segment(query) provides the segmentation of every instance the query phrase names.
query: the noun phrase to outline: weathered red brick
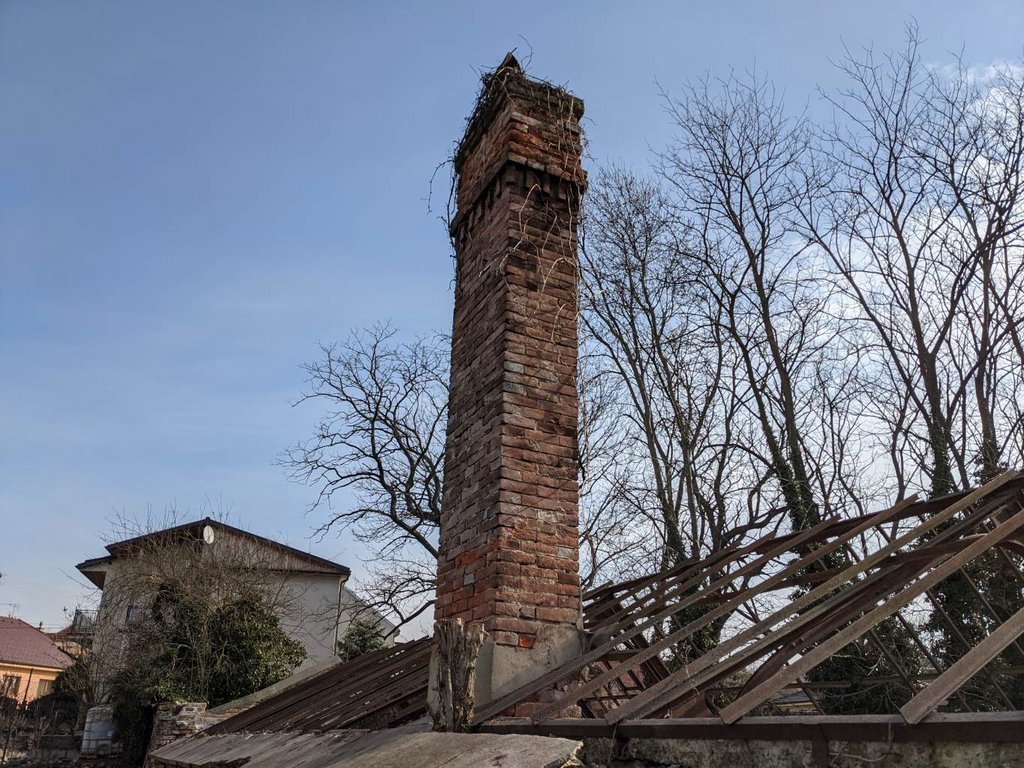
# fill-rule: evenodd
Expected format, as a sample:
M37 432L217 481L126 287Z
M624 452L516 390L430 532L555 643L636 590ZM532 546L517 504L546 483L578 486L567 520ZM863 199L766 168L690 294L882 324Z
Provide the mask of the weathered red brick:
M577 212L586 181L580 162L582 102L560 89L530 80L517 69L502 70L494 76L470 123L455 160L458 212L452 227L457 259L444 498L436 618L459 617L483 621L496 644L530 648L544 624L579 622L577 436Z

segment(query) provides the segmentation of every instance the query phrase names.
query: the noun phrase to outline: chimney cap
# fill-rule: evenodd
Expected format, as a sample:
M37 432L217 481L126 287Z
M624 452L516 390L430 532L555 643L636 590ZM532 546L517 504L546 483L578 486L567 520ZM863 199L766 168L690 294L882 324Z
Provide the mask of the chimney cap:
M513 51L509 51L495 70L483 74L481 78L482 85L473 112L467 120L467 127L462 139L457 143L453 158L453 164L456 175L460 175L468 153L473 149L496 115L509 98L522 102L533 102L543 111L550 112L553 117L569 117L577 121L583 116L583 102L563 88L542 80L531 79L524 72Z

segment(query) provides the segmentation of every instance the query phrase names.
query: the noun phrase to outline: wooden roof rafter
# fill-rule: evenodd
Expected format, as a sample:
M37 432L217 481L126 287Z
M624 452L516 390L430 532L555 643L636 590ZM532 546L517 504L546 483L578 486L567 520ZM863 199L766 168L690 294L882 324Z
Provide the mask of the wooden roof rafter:
M905 724L919 724L1013 644L1024 634L1024 609L1011 617L998 616L963 570L977 558L997 551L1023 587L1018 560L1024 538L1024 475L1010 470L971 492L925 501L910 498L879 512L843 520L829 519L810 529L725 548L699 563L691 561L663 573L597 589L585 596L585 621L593 646L576 659L478 710L474 723L480 725L548 688L564 689L532 718L533 725L553 725L572 704L613 726L698 712L725 725L737 723L785 690L804 690L812 704L815 700L806 674L850 644L864 637L891 658L876 630L885 620L898 619L921 650L929 651L916 626L900 612L921 599L934 601L935 587L954 574L963 575L997 628L946 669L929 653L930 669L923 675L895 666L913 695L900 711ZM713 622L725 620L750 601L776 595L778 607L759 620L723 638L716 647L694 659L679 655L678 647ZM730 702L709 708L705 697L739 674L747 682ZM779 602L779 592L796 588L802 591ZM681 626L673 619L685 611L691 619ZM840 565L825 559L838 552ZM1017 674L1004 665L998 674Z

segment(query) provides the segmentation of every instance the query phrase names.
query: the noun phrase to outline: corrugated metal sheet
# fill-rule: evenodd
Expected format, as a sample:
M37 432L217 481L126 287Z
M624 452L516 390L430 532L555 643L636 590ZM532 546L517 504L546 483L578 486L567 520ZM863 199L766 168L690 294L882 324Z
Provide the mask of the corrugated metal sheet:
M425 715L431 643L429 637L365 655L330 669L210 728L209 734L241 732L318 732L354 728L389 728Z

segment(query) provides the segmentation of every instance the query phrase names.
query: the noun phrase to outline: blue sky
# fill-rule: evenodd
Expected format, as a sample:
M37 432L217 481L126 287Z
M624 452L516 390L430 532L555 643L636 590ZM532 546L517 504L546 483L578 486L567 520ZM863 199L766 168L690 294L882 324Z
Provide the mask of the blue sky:
M1024 4L1018 2L887 2L400 3L8 0L0 2L0 569L0 611L53 626L89 593L73 579L75 562L99 554L116 510L139 516L171 506L198 517L208 506L229 511L234 523L351 565L358 578L363 550L345 536L309 541L322 516L305 513L314 491L289 482L274 461L284 448L308 434L318 414L317 405L290 407L304 386L299 364L317 357L317 345L384 318L410 335L450 326L452 266L442 225L427 205L431 175L449 154L478 88L478 73L516 46L536 75L567 85L586 100L591 167L610 161L643 166L672 133L657 93L706 74L756 67L784 89L791 104L816 107L815 86L837 82L828 58L840 56L842 44L892 49L901 45L905 20L918 19L927 60L942 61L954 50L976 65L1021 56Z

